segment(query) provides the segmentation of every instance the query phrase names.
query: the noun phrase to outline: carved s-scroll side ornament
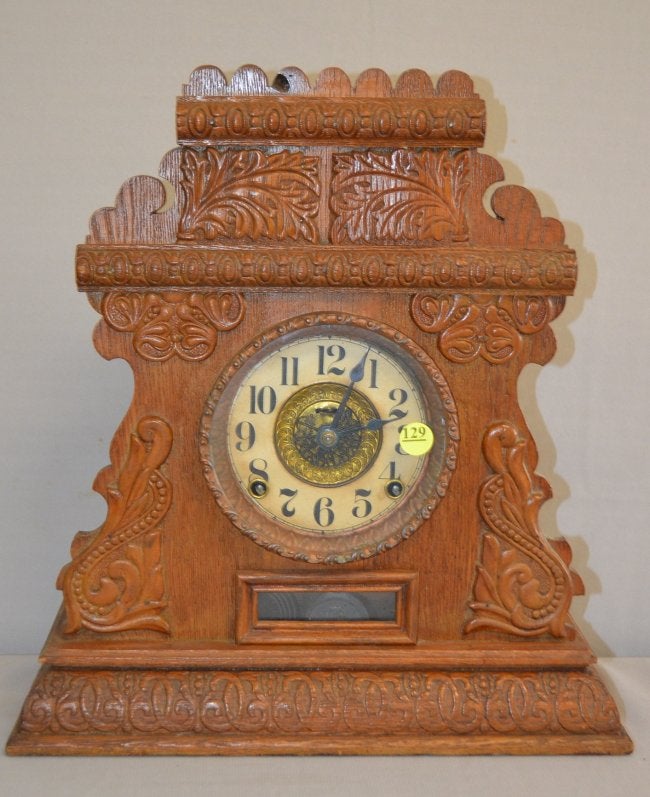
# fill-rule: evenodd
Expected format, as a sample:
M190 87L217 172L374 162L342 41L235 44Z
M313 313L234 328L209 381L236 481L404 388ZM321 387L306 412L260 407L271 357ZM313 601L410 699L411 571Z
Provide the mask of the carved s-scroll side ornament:
M319 209L319 158L301 153L284 151L270 154L255 149L220 151L212 147L201 151L185 148L181 160L182 179L180 183L183 199L178 237L181 241L195 241L221 239L247 240L299 241L316 243L318 239L316 220Z
M439 333L438 344L440 350L449 360L459 363L469 362L479 356L491 363L498 364L506 361L521 351L523 340L521 335L538 333L560 313L564 305L564 296L525 296L521 297L481 295L476 296L417 293L411 302L411 314L416 324L425 332Z
M469 185L469 167L467 151L454 152L449 150L417 152L399 149L389 154L370 152L334 155L330 205L334 216L331 228L331 241L336 244L349 242L375 244L407 243L424 245L446 240L455 242L468 240L467 224L463 199Z
M475 616L465 625L464 633L482 630L498 631L525 637L548 635L572 638L574 630L567 620L573 594L583 594L584 588L578 575L570 570L571 552L569 544L563 539L548 541L539 531L537 518L540 505L552 494L546 480L534 474L535 460L529 439L523 437L512 423L496 423L487 429L483 441L483 452L486 460L495 473L481 487L478 503L481 516L491 531L484 532L481 559L477 565L473 601L469 604Z
M95 487L106 499L108 507L107 521L95 532L81 532L75 536L71 549L72 561L61 570L56 587L62 590L66 615L65 634L75 633L83 627L98 632L115 632L127 630L145 629L169 633L169 627L162 614L166 606L161 558L161 532L156 528L167 513L172 499L171 484L160 468L170 453L173 438L170 426L159 417L149 416L141 419L130 439L130 448L122 469L116 474L114 464L99 473Z
M133 345L136 352L147 360L164 361L176 355L187 361L206 359L213 352L217 344L218 332L235 328L242 320L245 310L244 297L239 293L227 291L203 293L170 292L160 293L125 292L108 292L102 300L101 311L109 326L118 331L133 332Z

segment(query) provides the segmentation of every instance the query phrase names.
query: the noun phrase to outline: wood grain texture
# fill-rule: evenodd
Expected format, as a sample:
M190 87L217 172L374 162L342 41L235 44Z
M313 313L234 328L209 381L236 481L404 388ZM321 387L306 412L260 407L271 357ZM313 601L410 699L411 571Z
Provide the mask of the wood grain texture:
M518 377L528 363L548 363L556 348L551 326L576 286L577 266L560 221L542 216L533 194L518 185L497 187L486 210L485 193L505 176L499 162L476 149L483 143L486 110L469 77L454 70L433 81L421 70L409 70L394 81L377 68L352 79L338 68L327 68L311 82L299 68L287 67L273 79L249 64L229 77L212 65L195 69L177 102L178 147L163 157L158 177L135 177L123 184L114 207L97 210L76 257L77 284L101 316L93 337L100 356L128 361L134 376L134 398L110 445L110 465L95 482L110 508L98 530L77 536L58 582L65 600L43 651L44 667L29 694L7 752L18 754L195 754L626 753L632 749L610 694L590 666L594 656L569 617L571 598L583 589L565 540L546 540L537 512L551 491L536 470L537 451L517 401ZM380 516L328 538L260 513L230 463L225 430L238 373L287 341L325 322L352 335L383 335L426 396L438 393L447 442L442 471L425 465L404 499ZM292 583L314 591L399 590L395 620L364 626L362 622L268 622L257 617L255 588L287 589Z

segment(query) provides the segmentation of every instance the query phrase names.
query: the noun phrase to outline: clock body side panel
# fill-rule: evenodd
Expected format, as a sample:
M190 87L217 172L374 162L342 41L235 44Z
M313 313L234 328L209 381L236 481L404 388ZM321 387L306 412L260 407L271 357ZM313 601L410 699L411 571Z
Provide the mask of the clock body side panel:
M203 360L189 361L175 355L160 363L137 354L131 334L117 331L105 321L101 322L95 340L104 357L122 356L130 362L135 374L134 401L117 433L111 452L116 460L124 459L132 431L141 417L155 415L168 423L173 433L173 444L163 467L173 489L173 500L161 524L161 563L165 586L165 618L171 633L166 637L146 629L104 634L83 630L74 638L75 644L86 640L90 646L110 641L146 646L153 639L159 644L229 645L235 641L237 572L241 570L262 572L333 573L398 571L418 572L417 643L422 645L465 641L464 628L481 541L482 520L478 508L478 493L489 469L481 452L481 441L487 427L494 422L508 420L525 430L516 395L517 376L525 359L552 349L552 333L548 328L524 341L525 352L505 365L495 365L479 357L461 364L447 359L437 347L437 336L421 330L409 316L409 292L371 291L364 300L363 316L378 323L395 318L393 326L423 349L443 374L457 405L460 435L456 466L445 495L431 515L407 540L373 557L334 566L317 565L283 557L252 542L236 528L215 501L208 488L199 456L200 425L208 395L219 375L247 343L263 331L306 312L358 316L358 296L353 291L267 291L259 289L242 294L246 312L235 328L220 332L213 352ZM57 647L54 638L50 642L50 651ZM71 639L63 635L62 645Z

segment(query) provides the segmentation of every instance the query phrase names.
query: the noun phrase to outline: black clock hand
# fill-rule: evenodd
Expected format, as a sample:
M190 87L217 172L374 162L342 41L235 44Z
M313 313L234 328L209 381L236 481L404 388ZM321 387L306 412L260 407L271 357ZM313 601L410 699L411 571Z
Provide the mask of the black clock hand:
M339 430L339 433L344 434L351 432L366 430L370 430L372 431L380 429L387 424L401 419L402 416L385 419L373 418L367 424L344 427Z
M336 429L341 420L355 384L364 378L366 360L370 351L369 346L362 358L350 371L350 382L347 387L342 399L335 413L330 426L332 429Z

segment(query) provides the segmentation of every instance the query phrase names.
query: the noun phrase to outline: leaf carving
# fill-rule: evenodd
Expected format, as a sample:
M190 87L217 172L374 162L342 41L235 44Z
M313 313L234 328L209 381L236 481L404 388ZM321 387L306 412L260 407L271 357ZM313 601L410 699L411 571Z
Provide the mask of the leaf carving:
M399 149L388 154L373 152L335 155L331 198L330 203L334 216L331 228L332 243L391 243L404 242L428 244L446 239L458 241L467 239L467 227L463 203L463 198L469 184L468 173L468 158L466 152L453 153L448 150L419 152Z
M314 243L319 239L315 222L319 206L318 157L284 151L269 155L259 150L221 151L211 147L201 151L184 148L181 162L183 202L178 238L182 240L249 239L302 240Z

